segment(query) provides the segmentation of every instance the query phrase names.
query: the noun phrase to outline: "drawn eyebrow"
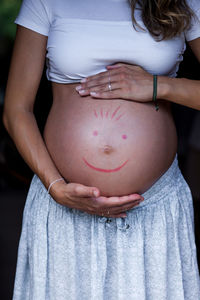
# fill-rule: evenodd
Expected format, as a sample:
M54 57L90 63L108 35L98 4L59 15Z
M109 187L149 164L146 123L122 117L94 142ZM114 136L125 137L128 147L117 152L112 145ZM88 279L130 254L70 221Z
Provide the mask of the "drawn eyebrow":
M120 106L118 106L113 113L111 117L111 119L113 119L117 112L120 108Z
M95 116L97 119L100 115L103 120L104 117L107 118L109 117L109 111L108 109L105 113L105 115L103 110L101 107L99 114L96 110L95 108L93 111ZM118 116L117 115L118 111L119 112L121 105L119 105L114 111L110 117L111 120L113 120L113 119L117 121L125 114L123 113Z
M101 107L101 116L103 119L103 111Z
M115 119L116 121L120 119L124 114L123 112L122 114Z
M94 111L94 115L95 113L96 118L98 118L98 115L95 109Z

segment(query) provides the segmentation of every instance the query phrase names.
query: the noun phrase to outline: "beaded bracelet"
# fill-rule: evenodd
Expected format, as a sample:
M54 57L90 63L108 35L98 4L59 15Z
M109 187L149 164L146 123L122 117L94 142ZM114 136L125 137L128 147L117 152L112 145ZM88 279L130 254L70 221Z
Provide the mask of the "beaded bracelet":
M50 183L49 187L48 188L47 193L49 194L51 188L53 184L59 181L63 181L62 180L64 181L64 178L59 178Z
M155 108L157 112L159 108L159 107L157 99L157 75L153 75L153 99L152 99L155 105Z

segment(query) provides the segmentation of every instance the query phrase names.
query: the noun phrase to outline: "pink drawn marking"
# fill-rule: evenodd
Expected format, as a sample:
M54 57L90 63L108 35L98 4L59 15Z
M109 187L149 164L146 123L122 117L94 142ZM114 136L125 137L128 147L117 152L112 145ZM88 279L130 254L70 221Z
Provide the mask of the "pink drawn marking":
M94 132L93 130L93 135L96 136L98 135L98 131L96 129Z
M111 117L111 119L113 119L117 112L120 108L120 106L118 106L113 113Z
M124 114L125 113L122 114L115 119L116 121L120 119Z
M101 107L101 116L103 119L103 111Z
M108 116L108 110L106 113L106 119Z
M125 134L123 134L122 137L123 139L127 139L127 135Z
M95 109L94 111L94 115L95 113L96 118L98 118L98 115Z
M86 164L88 166L93 169L97 171L108 173L119 171L123 166L125 166L128 161L128 160L123 163L123 164L118 167L114 169L106 169L98 168L92 165L88 162L87 161L86 159L82 158L83 160Z

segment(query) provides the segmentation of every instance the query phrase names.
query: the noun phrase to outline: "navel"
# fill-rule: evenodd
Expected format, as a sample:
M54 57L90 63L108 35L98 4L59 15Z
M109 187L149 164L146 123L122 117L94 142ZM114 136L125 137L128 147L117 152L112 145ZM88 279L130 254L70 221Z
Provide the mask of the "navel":
M105 154L111 154L114 150L115 149L111 146L109 145L105 145L101 148Z

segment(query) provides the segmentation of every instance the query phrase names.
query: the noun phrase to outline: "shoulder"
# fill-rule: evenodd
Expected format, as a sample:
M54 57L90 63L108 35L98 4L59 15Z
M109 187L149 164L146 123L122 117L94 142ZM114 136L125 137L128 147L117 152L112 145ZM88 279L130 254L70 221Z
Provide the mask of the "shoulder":
M185 32L185 37L188 42L191 41L196 40L194 39L200 38L200 0L187 0L187 3L193 12L194 14L192 17L190 26L189 27Z
M190 8L191 8L194 13L196 13L199 9L200 11L200 1L198 0L187 0L187 3Z
M23 0L21 6L20 10L17 17L15 21L16 24L23 26L27 28L35 31L41 34L48 35L49 30L52 20L53 4L53 0Z

